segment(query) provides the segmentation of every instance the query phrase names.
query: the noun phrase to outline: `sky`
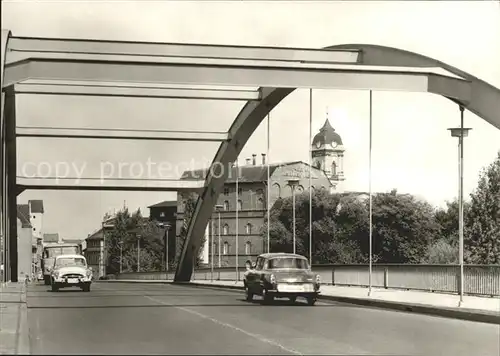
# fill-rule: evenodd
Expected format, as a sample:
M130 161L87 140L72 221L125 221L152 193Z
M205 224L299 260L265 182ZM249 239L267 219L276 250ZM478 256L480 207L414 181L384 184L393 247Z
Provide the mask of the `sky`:
M58 37L140 41L228 44L319 48L338 44L359 43L385 45L420 53L438 59L500 87L500 5L498 1L387 2L367 1L180 1L4 1L2 5L2 28L11 30L14 36ZM457 197L457 139L451 138L447 128L459 126L460 114L457 105L439 96L423 93L385 92L375 91L373 95L373 137L372 190L382 192L396 188L400 192L416 194L438 207ZM242 106L243 102L97 98L42 96L20 96L17 101L17 126L37 126L215 131L226 131ZM45 164L45 171L38 174L54 174L61 161L74 169L83 169L83 177L99 177L102 167L114 167L106 173L113 177L128 177L127 171L118 169L120 163L145 167L147 162L166 163L173 167L168 178L178 178L185 168L207 166L219 146L215 143L40 139L18 138L18 175L32 175ZM126 206L132 209L140 208L147 216L148 206L164 200L175 199L175 193L123 192L27 191L18 196L18 203L25 203L30 199L43 199L45 207L44 232L57 232L64 238L84 238L99 227L103 215ZM330 122L343 139L345 148L344 169L346 179L345 190L368 191L369 91L341 90L313 90L313 136L324 123L327 110ZM309 92L305 89L294 91L271 112L269 162L308 160L310 142L309 131ZM464 190L468 196L475 188L480 170L491 163L500 149L500 131L470 112L465 113L465 126L473 129L465 142ZM264 121L243 149L240 160L266 152L266 122ZM75 177L75 172L61 172ZM158 178L157 171L149 178Z

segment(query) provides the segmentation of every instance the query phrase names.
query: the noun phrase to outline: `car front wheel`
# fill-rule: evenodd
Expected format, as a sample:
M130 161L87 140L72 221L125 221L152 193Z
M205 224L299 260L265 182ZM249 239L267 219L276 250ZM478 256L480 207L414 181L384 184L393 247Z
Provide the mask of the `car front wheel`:
M245 297L246 301L250 302L251 301L253 300L253 294L250 290L248 286L245 286Z
M267 291L267 290L264 289L262 293L263 300L264 304L271 304L274 300L274 296L269 294Z
M314 306L317 300L317 298L315 297L308 297L307 300L307 304L310 306Z

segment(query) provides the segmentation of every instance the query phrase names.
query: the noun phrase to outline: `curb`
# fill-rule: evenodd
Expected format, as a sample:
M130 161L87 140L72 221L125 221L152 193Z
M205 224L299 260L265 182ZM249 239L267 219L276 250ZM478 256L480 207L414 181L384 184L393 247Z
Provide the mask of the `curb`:
M357 305L374 307L384 309L421 314L478 322L500 325L500 313L479 312L475 310L468 309L460 310L449 308L442 308L420 304L414 304L398 302L351 297L320 295L318 299L345 303ZM243 290L243 286L231 285L226 285L208 284L193 282L187 282L175 283L172 281L136 281L116 280L100 281L100 282L131 283L169 284L174 284L210 288L237 290Z

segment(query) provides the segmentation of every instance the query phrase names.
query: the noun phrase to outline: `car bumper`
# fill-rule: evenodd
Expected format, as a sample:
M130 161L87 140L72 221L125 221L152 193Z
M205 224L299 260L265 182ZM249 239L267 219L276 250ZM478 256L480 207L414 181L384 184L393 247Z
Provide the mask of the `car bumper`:
M279 283L276 285L274 285L267 289L267 294L272 295L276 297L291 297L295 296L298 297L307 297L316 296L320 294L320 287L321 286L309 283L299 284L295 284Z
M76 278L70 277L57 277L59 278L52 277L54 283L60 285L75 286L79 286L84 284L88 284L92 281L91 277L80 277Z

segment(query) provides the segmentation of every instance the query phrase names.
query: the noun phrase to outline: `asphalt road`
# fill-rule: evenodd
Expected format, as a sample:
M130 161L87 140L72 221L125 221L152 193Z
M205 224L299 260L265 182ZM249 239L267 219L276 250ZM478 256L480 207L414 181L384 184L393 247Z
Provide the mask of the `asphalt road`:
M500 326L336 303L319 303L312 307L279 300L270 306L245 302L242 292L189 286L112 283L94 283L91 292L85 293L77 289L64 289L59 292L50 292L48 286L38 285L29 287L27 302L32 354L155 354L270 355L310 354L347 355L458 355L500 356Z

